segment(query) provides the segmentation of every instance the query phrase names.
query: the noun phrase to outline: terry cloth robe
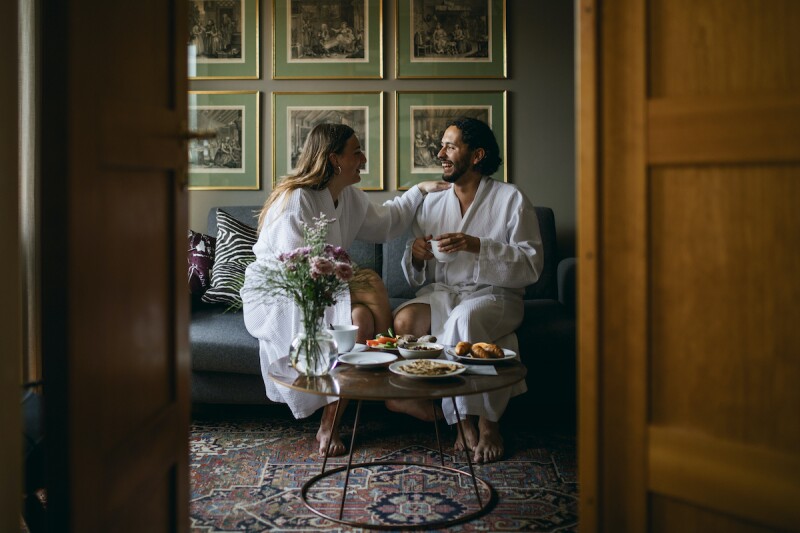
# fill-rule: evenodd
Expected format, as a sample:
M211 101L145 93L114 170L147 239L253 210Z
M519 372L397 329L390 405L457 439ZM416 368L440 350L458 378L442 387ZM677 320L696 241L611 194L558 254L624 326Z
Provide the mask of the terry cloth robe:
M323 212L328 219L336 219L330 224L326 242L348 249L356 239L372 242L384 242L400 236L412 222L417 207L425 197L418 187L414 187L401 196L388 201L381 206L373 205L362 190L350 186L341 191L336 208L329 190L298 189L288 194L288 201L284 207L283 202L286 196L279 198L271 207L253 249L257 262L270 263L279 254L304 246L302 222L309 223ZM244 285L241 291L245 324L250 334L259 339L261 368L267 395L271 401L287 403L296 418L304 418L338 398L319 396L292 390L275 384L268 376L267 371L270 363L288 354L292 339L302 328L301 312L292 299L266 296L258 290L259 281L254 263L247 268ZM324 323L352 324L350 294L346 291L334 305L325 310Z
M448 263L429 260L420 272L412 266L412 239L407 243L402 263L404 274L412 287L420 287L415 298L399 306L394 312L411 303L423 303L431 306L431 333L444 345L455 345L458 341L479 342L492 342L519 353L515 330L522 322L524 288L538 280L543 264L543 247L536 214L532 204L516 186L484 177L480 183L474 200L462 218L459 201L454 188L430 194L419 210L412 228L415 237L460 232L480 238L480 253L457 252L457 258ZM492 421L499 421L511 396L527 391L524 381L513 386L496 392L457 398L459 412L463 418L467 414L483 416ZM452 400L446 399L442 408L449 423L456 423ZM529 350L536 347L522 347Z

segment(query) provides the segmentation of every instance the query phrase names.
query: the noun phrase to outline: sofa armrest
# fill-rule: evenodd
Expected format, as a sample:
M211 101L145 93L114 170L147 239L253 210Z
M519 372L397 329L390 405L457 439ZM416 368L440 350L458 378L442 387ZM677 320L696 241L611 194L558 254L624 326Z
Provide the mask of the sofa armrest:
M563 259L559 262L557 270L558 298L560 302L564 305L573 316L575 315L576 295L576 286L577 262L575 257L572 257Z

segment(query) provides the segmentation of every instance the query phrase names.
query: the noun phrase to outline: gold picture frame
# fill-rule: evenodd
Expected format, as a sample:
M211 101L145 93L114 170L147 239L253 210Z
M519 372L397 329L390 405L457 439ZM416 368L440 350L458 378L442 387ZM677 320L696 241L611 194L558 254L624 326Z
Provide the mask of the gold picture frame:
M290 174L308 133L317 124L326 122L345 123L355 130L367 159L366 167L361 171L361 182L358 187L366 191L384 191L383 166L383 121L384 93L380 91L368 91L366 92L274 92L272 96L272 139L273 189L279 178Z
M188 0L189 14L188 71L190 80L236 79L258 79L260 64L259 13L259 0Z
M507 78L506 28L506 0L460 0L444 2L440 0L396 0L396 54L395 69L397 78Z
M441 138L447 123L458 116L467 116L481 119L492 128L500 148L502 181L508 181L507 133L507 91L439 91L435 92L415 91L397 91L396 96L395 116L396 132L396 160L397 164L396 183L397 190L406 190L423 181L441 179L441 166L436 156L440 148Z
M208 135L200 135L189 140L189 190L260 190L260 93L256 91L189 91L189 122L191 131L214 134L210 139Z
M383 15L382 0L273 0L273 79L383 79Z

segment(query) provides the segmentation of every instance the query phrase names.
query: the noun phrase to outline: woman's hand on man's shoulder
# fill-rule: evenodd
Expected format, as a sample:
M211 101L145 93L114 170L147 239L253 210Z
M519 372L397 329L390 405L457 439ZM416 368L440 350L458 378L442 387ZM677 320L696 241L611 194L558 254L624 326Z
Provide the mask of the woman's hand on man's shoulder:
M447 182L440 180L434 180L430 181L425 181L418 184L418 186L423 193L426 194L432 192L442 191L450 188L451 184Z

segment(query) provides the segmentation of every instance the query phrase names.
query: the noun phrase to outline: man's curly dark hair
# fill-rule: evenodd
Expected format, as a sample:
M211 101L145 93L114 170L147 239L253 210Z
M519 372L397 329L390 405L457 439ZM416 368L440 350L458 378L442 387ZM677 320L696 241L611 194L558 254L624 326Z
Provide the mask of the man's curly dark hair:
M460 130L463 142L472 150L479 148L483 148L485 155L475 166L476 170L480 171L482 175L490 176L496 172L502 162L499 152L499 148L493 132L487 124L479 119L467 117L458 117L449 122L446 127L455 126Z

